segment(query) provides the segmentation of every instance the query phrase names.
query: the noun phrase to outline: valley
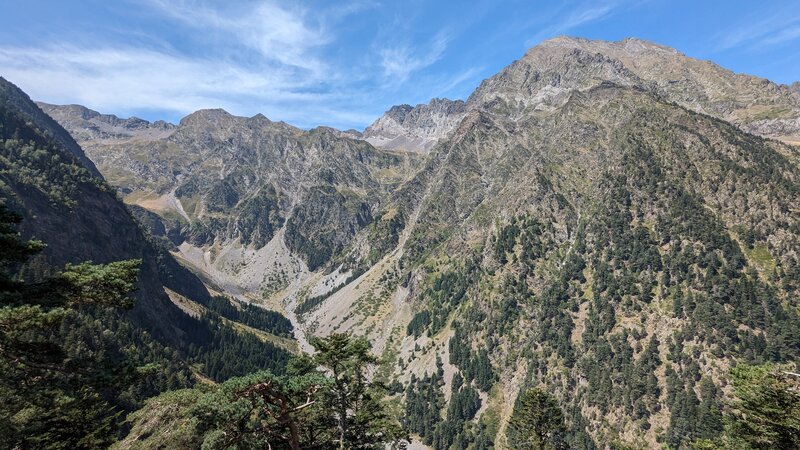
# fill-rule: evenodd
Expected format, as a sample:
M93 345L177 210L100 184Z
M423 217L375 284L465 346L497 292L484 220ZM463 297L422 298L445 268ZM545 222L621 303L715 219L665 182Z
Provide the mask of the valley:
M394 106L362 132L319 127L305 130L264 116L237 117L221 109L197 110L176 124L121 118L75 105L32 104L59 124L51 124L12 105L30 101L4 80L8 116L23 117L7 141L23 133L25 121L36 124L35 141L56 153L79 166L84 151L93 166L65 169L23 151L1 155L3 196L24 212L24 237L47 237L46 254L52 267L82 260L141 259L141 285L131 319L179 350L199 381L173 385L187 396L173 405L154 394L175 395L171 389L158 389L135 403L169 424L182 419L201 394L223 406L225 391L189 390L203 384L225 386L265 361L279 374L292 356L313 358L318 367L330 367L325 341L343 335L365 338L371 351L352 351L369 364L368 378L387 385L386 403L418 449L515 448L514 416L524 395L537 390L563 414L563 448L688 448L727 434L723 419L746 366L793 368L800 354L800 93L795 88L733 71L638 38L612 42L558 36L541 43L485 81L465 100L432 99L429 104ZM137 412L118 448L152 448L169 432ZM192 342L193 332L210 342L237 335L236 348L212 359ZM57 125L70 134L66 146L52 141ZM75 186L67 193L49 184L57 170L61 186ZM175 441L197 445L202 434L190 434ZM75 210L59 209L53 202L73 199ZM34 164L49 175L27 175ZM318 376L308 362L302 376Z

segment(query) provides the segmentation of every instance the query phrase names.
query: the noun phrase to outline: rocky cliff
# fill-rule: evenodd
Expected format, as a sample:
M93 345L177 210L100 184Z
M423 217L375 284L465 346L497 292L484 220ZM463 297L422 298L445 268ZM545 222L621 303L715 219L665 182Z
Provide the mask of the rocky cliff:
M392 106L385 114L364 130L362 138L379 148L402 150L425 154L441 139L451 132L464 116L466 112L466 105L462 100L434 99L427 104L421 104L414 107L407 105Z

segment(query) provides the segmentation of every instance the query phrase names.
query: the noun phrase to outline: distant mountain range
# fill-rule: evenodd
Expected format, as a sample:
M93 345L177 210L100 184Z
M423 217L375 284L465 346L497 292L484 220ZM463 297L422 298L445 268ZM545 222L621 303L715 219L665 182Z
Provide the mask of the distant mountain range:
M160 257L179 261L210 286L238 298L277 309L291 319L301 348L310 335L350 332L367 336L381 359L380 374L400 383L408 427L425 443L441 449L467 442L475 448L504 447L509 417L522 387L541 386L554 394L568 419L568 444L575 448L689 446L695 439L719 435L729 367L739 362L797 361L800 352L800 146L800 90L687 57L676 50L637 39L609 42L560 37L542 43L483 83L465 100L432 99L429 104L394 106L362 132L321 127L306 131L262 116L235 117L222 110L200 110L173 124L100 114L80 106L37 105L72 135L77 145L57 127L45 124L79 162L84 152L109 184L115 187L141 225L170 253ZM459 390L456 379L480 390L480 407L466 418L440 412ZM76 196L106 199L92 208L117 210L125 225L104 227L108 234L134 235L131 217L110 194L91 191ZM71 222L107 223L92 209L76 217L49 213L59 225L31 225L37 235Z

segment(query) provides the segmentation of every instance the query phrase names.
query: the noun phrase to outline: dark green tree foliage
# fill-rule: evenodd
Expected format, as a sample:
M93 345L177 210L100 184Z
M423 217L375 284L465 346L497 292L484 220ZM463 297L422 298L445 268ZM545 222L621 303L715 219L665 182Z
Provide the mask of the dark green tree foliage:
M420 311L412 320L413 324L408 326L407 331L408 335L414 335L419 336L423 330L427 327L429 335L434 335L445 325L451 312L461 304L466 298L468 289L477 278L480 270L478 264L474 259L470 259L463 269L445 271L435 277L430 285L421 296L429 306L427 310Z
M723 420L722 413L723 405L721 399L721 393L714 383L708 377L704 377L699 384L700 395L699 396L699 404L697 414L697 419L696 434L702 438L712 438L719 435L723 428Z
M370 345L365 338L355 339L343 334L332 334L325 338L311 340L317 352L312 359L314 363L325 368L328 373L330 382L321 399L328 407L335 423L336 433L334 440L340 448L351 448L357 444L358 448L382 448L381 444L387 441L386 427L391 421L380 400L386 392L383 387L370 384L367 380L368 367L378 362L370 352Z
M791 371L791 367L780 367L770 364L760 366L739 365L731 371L735 399L730 403L730 414L728 418L727 435L730 444L740 447L758 449L800 449L800 375Z
M666 406L672 422L662 439L675 448L721 433L720 406L722 390L699 369L705 351L721 358L737 357L752 363L797 360L800 349L800 326L794 285L800 270L790 255L767 277L748 266L747 259L720 217L711 212L697 192L684 190L672 177L693 177L692 166L684 161L663 163L658 150L636 136L626 135L618 143L625 153L621 166L606 173L596 188L600 195L582 221L572 225L568 242L558 242L544 220L531 217L539 211L517 217L498 231L491 252L505 273L498 300L477 299L469 289L462 303L471 302L456 325L449 356L467 380L477 352L470 344L477 342L485 343L489 354L500 338L514 332L514 323L522 316L533 331L522 354L529 356L530 380L537 383L566 383L549 362L556 355L566 368L576 368L587 380L587 386L578 386L569 400L570 407L591 406L606 414L616 410L634 419L643 432L651 428L650 416ZM660 343L642 327L619 324L618 317L657 314L652 303L656 300L680 321L667 343ZM762 211L761 231L750 224L735 229L748 248L765 247L763 230L777 225L769 223L769 211ZM566 418L570 426L567 440L579 449L593 446L586 433L586 422L579 412ZM439 311L429 308L415 317L407 333L419 335ZM736 176L752 176L792 194L797 188L761 172ZM587 312L579 342L573 342L573 315L582 307ZM657 376L665 356L669 363L665 404ZM534 269L554 257L559 264L544 275ZM772 153L754 148L753 159ZM469 282L477 286L482 274L477 271ZM668 349L668 356L659 351L660 344ZM724 163L720 170L733 170ZM563 215L571 208L565 203ZM684 347L691 342L692 353ZM783 248L785 256L794 253Z
M528 280L536 276L535 270L539 260L546 258L555 245L553 225L544 226L542 220L529 216L524 216L517 219L522 225L519 239L520 247L518 262L521 272L512 295L518 298L517 304L526 304L529 309L528 313L536 324L535 333L531 337L531 345L544 345L543 352L554 352L564 360L565 365L571 368L574 364L574 351L571 339L573 324L570 312L574 307L574 298L579 295L578 285L585 280L582 272L586 264L581 255L584 249L584 238L582 229L578 228L574 230L573 248L566 254L563 262L556 271L546 279L540 295L536 296L528 288Z
M437 425L442 421L441 412L445 404L444 395L442 391L443 381L443 371L440 369L432 375L427 374L421 379L412 374L411 379L406 389L405 414L403 418L403 424L409 431L419 434L427 445L432 445Z
M507 257L509 253L513 252L515 246L520 232L519 228L516 223L511 223L502 228L497 237L495 243L495 258L502 264L506 264L508 261Z
M671 363L667 371L667 405L672 422L664 438L674 448L687 445L695 439L717 435L722 428L719 414L721 391L712 381L701 376L698 363L699 353L684 352L684 343L698 339L718 357L739 357L752 362L794 360L800 347L797 338L798 313L781 301L777 291L748 266L740 248L720 222L695 195L666 182L667 172L644 144L632 139L630 154L624 161L624 174L608 175L601 185L603 197L586 230L586 260L593 277L591 288L592 297L583 334L578 365L592 389L578 389L576 398L604 411L619 408L638 421L643 429L650 428L648 417L662 407L655 374L662 361L657 348L641 329L619 329L616 319L621 312L641 312L659 293L671 303L671 313L684 324L673 334L668 358ZM641 349L634 349L629 341L631 337Z
M502 227L495 239L494 253L497 260L502 264L507 264L509 254L513 254L512 259L528 265L529 270L533 268L532 263L544 256L547 250L553 243L550 239L545 226L535 217L528 215L521 215L514 218L512 222ZM518 244L520 249L519 258L516 257L515 249Z
M305 449L382 449L404 437L396 419L391 418L382 400L386 392L381 386L366 381L366 371L375 361L369 350L369 344L362 339L353 339L345 335L334 334L326 338L313 341L317 352L312 359L302 355L291 362L285 375L277 376L267 372L259 372L240 378L231 379L202 397L186 414L195 418L194 423L203 448L212 449L240 448Z
M477 387L483 391L488 392L495 380L495 375L488 357L488 352L485 348L477 351L472 350L472 346L470 341L463 328L459 322L453 322L454 335L449 342L449 362L457 367L462 371L464 378L468 383L474 381Z
M291 378L274 376L269 372L259 372L227 381L218 388L200 398L188 413L196 419L196 433L200 438L203 448L214 449L243 448L255 448L296 449L318 438L325 428L325 424L316 422L311 409L314 405L312 398L327 381L319 374L314 374L303 371Z
M256 329L279 336L287 337L291 337L293 332L293 328L290 321L286 317L275 311L267 310L256 305L241 302L223 297L213 296L205 300L198 300L198 302L204 306L210 311L227 319L244 324Z
M478 428L473 444L473 450L489 450L494 449L494 433L492 433L486 425L482 421L478 423Z
M15 280L11 275L21 262L44 247L37 241L22 241L13 226L21 219L0 203L0 395L4 399L0 408L0 441L5 448L68 448L105 446L113 442L117 421L116 414L106 398L112 391L131 382L136 373L134 366L126 361L84 359L78 354L68 352L63 342L53 337L74 308L93 306L133 306L128 293L133 290L140 261L124 261L103 265L69 265L53 277L36 283Z
M464 381L460 374L457 373L453 375L450 400L447 409L446 418L435 427L432 445L436 450L445 450L452 447L458 448L466 448L475 438L469 423L475 416L481 405L480 397L475 389Z
M431 315L428 310L424 310L415 314L412 319L407 326L407 335L417 337L421 336L431 323Z
M74 197L80 183L91 183L102 189L109 189L101 179L95 177L71 155L63 152L49 136L23 119L19 113L4 104L0 104L0 179L5 175L10 175L21 184L31 186L41 192L55 205L70 207L75 203Z
M258 337L250 333L237 331L232 326L224 324L218 317L210 316L204 316L198 320L191 318L186 318L182 328L187 331L186 342L181 349L188 361L201 364L201 372L215 381L223 381L232 377L242 376L257 371L267 369L275 373L282 373L291 355L288 351L269 342L264 342Z
M52 332L52 339L57 339L63 344L64 352L80 360L93 361L92 366L99 367L109 361L127 361L138 367L143 376L137 378L133 384L114 386L113 403L124 411L132 411L141 407L144 400L165 391L191 387L195 384L195 377L187 362L187 356L177 349L166 346L152 337L150 333L128 320L119 310L112 308L86 308L70 312L58 329Z
M511 447L517 449L528 449L537 450L565 448L564 443L564 436L566 432L563 412L555 399L548 393L538 388L532 388L523 392L518 399L509 422L507 434Z

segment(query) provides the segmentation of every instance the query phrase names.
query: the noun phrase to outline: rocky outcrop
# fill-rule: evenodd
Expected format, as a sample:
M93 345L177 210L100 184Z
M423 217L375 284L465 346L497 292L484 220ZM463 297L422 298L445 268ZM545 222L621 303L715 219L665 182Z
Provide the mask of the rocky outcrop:
M362 138L377 147L427 154L434 145L441 139L447 136L463 118L466 112L466 105L462 100L434 99L427 104L421 104L414 107L407 105L393 106L380 118L364 130Z
M54 105L42 102L35 103L46 113L66 129L78 143L84 143L98 141L124 141L132 139L156 139L168 136L177 126L163 121L150 122L136 117L122 119L114 115L103 114L80 105Z

